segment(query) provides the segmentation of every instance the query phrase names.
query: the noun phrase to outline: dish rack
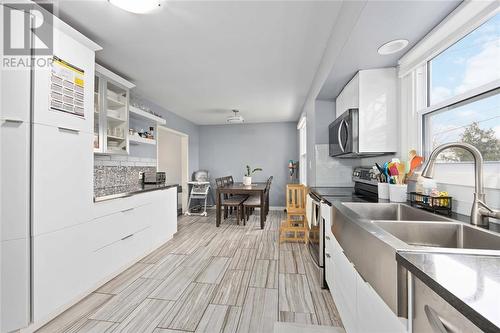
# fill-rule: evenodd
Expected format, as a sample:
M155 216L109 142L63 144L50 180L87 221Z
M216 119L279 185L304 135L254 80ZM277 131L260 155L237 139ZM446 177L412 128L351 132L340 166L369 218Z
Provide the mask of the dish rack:
M409 192L409 198L411 206L413 206L437 213L446 215L451 216L452 212L452 196L439 196L439 197L427 195L415 192Z

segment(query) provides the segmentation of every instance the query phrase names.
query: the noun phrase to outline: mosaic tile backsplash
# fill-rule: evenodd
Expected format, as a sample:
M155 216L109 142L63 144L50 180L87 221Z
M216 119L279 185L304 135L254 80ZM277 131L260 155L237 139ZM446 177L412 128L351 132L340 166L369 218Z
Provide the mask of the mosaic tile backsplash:
M144 172L156 172L156 167L150 166L112 166L94 165L94 189L100 189L108 187L121 186L128 186L137 184L141 183L140 175Z

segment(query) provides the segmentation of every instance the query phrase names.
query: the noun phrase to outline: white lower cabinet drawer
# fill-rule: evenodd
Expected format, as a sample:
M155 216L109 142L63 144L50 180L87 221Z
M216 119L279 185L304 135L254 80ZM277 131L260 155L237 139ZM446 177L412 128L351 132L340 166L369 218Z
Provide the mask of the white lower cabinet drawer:
M148 217L153 208L151 203L138 207L132 207L124 209L122 211L99 218L91 221L92 227L94 230L91 240L93 244L91 249L97 250L115 242L127 236L152 225Z
M356 316L356 312L350 311L348 304L348 300L341 294L343 293L336 293L332 294L335 303L339 312L340 318L341 316L342 323L347 333L354 333L358 332L356 320L357 320ZM361 333L367 333L365 332L358 331Z
M335 274L334 270L333 253L329 253L327 250L325 253L325 275L326 281L331 291L334 286L334 274Z
M325 235L325 252L328 252L332 257L332 259L336 249L334 242L332 240L333 237L331 236Z
M326 243L326 252L330 251L328 245L332 248L333 256L325 261L326 279L333 298L338 309L344 326L348 333L354 332L365 333L395 333L406 332L406 329L397 316L370 285L362 277L357 271L354 266L349 260L334 237L331 241Z
M401 333L406 331L404 326L396 315L369 284L359 275L357 275L357 301L357 322L359 332L388 333Z
M151 227L145 227L144 229L136 231L135 233L128 235L117 241L93 252L92 256L94 261L96 264L96 268L99 273L99 277L98 281L103 282L119 272L139 259L146 254L151 248Z
M356 272L353 265L347 258L343 252L337 250L337 254L334 258L337 267L336 271L338 275L338 279L340 286L340 292L345 300L350 313L356 313Z

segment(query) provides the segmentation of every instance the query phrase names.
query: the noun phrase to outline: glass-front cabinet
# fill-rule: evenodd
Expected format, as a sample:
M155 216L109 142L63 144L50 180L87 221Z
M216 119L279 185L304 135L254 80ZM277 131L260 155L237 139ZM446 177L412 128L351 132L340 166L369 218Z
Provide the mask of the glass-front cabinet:
M134 85L96 63L95 93L94 91L94 152L102 154L129 154L129 140L128 136L129 120L129 91Z

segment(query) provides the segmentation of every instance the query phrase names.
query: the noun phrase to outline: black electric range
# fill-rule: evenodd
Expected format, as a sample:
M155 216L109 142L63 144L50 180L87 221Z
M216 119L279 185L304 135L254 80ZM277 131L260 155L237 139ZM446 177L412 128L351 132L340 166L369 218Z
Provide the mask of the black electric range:
M368 193L360 192L354 187L313 187L309 190L314 194L320 199L324 201L330 205L335 201L346 202L378 202L378 199L375 193L375 196Z

